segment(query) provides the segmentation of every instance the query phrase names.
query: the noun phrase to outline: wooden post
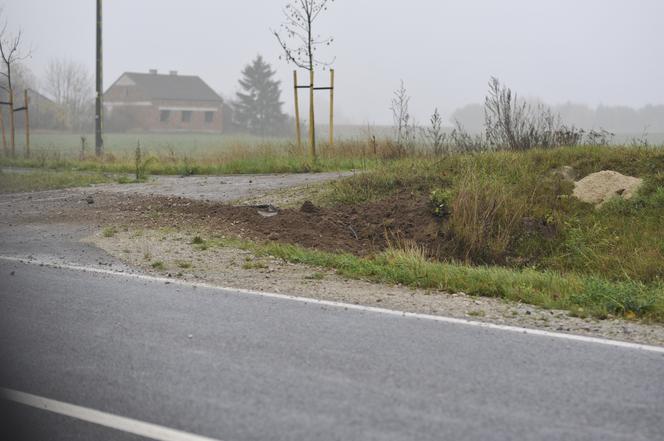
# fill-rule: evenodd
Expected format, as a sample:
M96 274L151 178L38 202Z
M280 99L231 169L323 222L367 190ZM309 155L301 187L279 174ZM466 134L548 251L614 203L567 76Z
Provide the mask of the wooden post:
M301 145L301 139L300 116L299 109L298 88L297 71L295 70L293 71L294 85L294 97L295 109L296 129L296 133L298 150L301 151L302 146Z
M329 135L329 139L330 139L329 143L331 147L334 145L334 83L335 73L334 69L330 69L330 112Z
M13 94L13 90L9 90L9 101L10 123L10 138L11 156L14 157L15 155L15 122L14 115Z
M314 103L314 73L313 68L310 72L310 86L309 88L310 92L309 115L309 127L310 155L315 161L316 157L315 134L315 126Z
M24 118L25 132L26 146L26 157L29 158L30 156L30 133L29 110L29 99L28 92L27 88L24 92L24 104L25 108L24 113L25 111Z
M0 126L2 133L3 151L5 155L9 155L9 152L7 147L6 132L5 133L4 116L2 110L2 105L0 105Z

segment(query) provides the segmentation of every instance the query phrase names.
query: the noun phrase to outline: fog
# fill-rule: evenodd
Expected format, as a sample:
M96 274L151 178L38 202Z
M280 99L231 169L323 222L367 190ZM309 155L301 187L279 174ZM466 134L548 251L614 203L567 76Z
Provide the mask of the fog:
M664 68L664 1L660 0L464 0L380 0L336 0L318 22L318 33L336 39L320 56L334 61L337 78L337 119L340 123L387 124L391 123L390 98L402 78L411 97L411 111L416 121L425 122L436 106L447 121L456 109L469 104L482 102L489 76L496 76L523 96L556 105L572 102L592 106L627 106L638 108L651 104L664 104L663 74ZM107 89L124 71L173 70L199 76L228 99L233 97L242 68L260 53L277 71L283 86L284 111L292 113L292 66L280 59L281 51L271 31L280 25L285 0L226 1L222 0L111 0L104 3L104 84ZM37 78L42 76L51 58L68 58L85 64L93 73L95 1L88 0L11 0L5 3L4 14L9 23L9 30L23 29L25 41L33 47L33 57L26 62ZM327 73L319 72L319 81L327 83Z

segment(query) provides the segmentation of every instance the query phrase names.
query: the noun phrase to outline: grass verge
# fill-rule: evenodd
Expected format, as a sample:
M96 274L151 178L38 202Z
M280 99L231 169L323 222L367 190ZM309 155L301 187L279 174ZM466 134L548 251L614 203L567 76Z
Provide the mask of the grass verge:
M230 246L250 251L260 257L272 256L290 262L336 270L338 274L350 278L390 284L400 284L415 288L432 289L450 292L463 292L473 295L491 297L526 303L545 308L567 310L573 315L584 317L589 316L602 319L614 316L660 323L664 322L664 286L661 282L648 284L636 281L611 281L598 277L572 273L564 274L553 271L540 271L532 269L515 269L493 266L470 266L457 263L436 262L428 260L422 250L414 246L389 250L368 259L349 254L338 254L303 248L299 246L269 242L264 244L234 239L206 239L208 246Z
M112 182L114 179L99 173L92 173L45 171L15 172L0 171L0 193L11 193L57 189L75 187L81 187L103 183Z

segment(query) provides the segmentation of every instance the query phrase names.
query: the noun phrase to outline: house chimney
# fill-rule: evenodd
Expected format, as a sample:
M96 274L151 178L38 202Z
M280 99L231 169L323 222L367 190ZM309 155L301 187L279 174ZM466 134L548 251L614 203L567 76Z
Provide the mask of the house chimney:
M172 70L168 73L172 76L177 76L178 72L179 71L173 70Z
M157 69L150 69L149 72L151 74L156 75L158 73Z

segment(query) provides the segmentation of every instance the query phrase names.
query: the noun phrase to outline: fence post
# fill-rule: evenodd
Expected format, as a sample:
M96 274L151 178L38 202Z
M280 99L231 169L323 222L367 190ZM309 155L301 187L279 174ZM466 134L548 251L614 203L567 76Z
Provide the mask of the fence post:
M29 158L30 156L30 131L29 108L29 98L28 91L26 88L24 91L24 102L25 110L24 108L25 113L24 122L25 128L26 150L26 157Z
M299 109L298 88L297 71L295 70L293 71L294 85L295 114L296 124L296 133L298 150L301 150L301 139L300 116Z

